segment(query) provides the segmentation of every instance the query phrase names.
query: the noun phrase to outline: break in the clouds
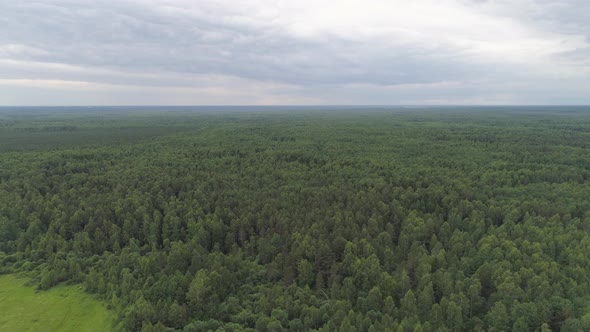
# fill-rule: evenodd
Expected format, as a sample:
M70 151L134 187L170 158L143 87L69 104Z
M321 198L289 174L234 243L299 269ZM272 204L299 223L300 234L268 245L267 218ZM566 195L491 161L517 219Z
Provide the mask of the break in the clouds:
M0 1L0 105L206 104L590 104L590 3L586 0L418 0L414 1L340 0L216 0L108 0Z

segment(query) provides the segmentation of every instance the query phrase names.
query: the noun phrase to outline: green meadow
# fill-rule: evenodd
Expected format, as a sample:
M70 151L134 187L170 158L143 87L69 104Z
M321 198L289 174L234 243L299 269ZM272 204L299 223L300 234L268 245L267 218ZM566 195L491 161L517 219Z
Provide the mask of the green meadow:
M34 287L26 285L28 279L20 278L14 275L0 275L0 282L0 331L111 331L114 318L113 313L107 310L106 306L91 295L83 292L78 286L59 285L47 291L37 291Z

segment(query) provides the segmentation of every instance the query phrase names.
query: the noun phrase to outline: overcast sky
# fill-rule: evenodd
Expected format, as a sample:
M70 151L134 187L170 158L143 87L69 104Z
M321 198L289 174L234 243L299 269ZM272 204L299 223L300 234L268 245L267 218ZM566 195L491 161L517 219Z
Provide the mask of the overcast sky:
M586 0L287 0L87 0L26 1L0 0L0 105L106 105L363 104L590 104L590 1Z

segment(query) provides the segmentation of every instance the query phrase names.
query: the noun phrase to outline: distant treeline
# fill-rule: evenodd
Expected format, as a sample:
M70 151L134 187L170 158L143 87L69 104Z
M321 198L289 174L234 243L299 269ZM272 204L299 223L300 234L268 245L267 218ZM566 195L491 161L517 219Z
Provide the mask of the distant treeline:
M78 130L78 127L74 126L48 126L44 127L19 127L13 128L17 131L28 132L40 132L45 131L52 132L73 131Z

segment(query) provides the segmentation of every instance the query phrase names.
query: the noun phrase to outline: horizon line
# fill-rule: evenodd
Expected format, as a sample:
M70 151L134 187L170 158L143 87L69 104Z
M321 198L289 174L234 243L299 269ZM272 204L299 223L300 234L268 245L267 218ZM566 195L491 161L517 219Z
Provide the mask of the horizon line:
M189 104L183 105L165 104L157 105L159 104L143 105L138 104L128 105L118 105L114 104L110 105L59 105L0 105L0 108L13 108L36 107L65 107L69 108L76 107L92 108L105 107L217 107L304 107L375 107L373 108L382 107L590 107L590 104L277 104L273 105L263 104L241 104L237 105L227 104Z

